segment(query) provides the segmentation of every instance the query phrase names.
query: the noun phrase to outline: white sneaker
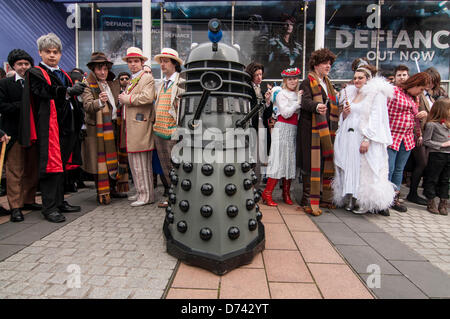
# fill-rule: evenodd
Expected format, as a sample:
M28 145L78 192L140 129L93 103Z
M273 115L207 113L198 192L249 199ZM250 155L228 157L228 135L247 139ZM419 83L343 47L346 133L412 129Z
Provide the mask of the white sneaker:
M138 194L134 194L136 195L129 196L128 199L130 201L136 201L138 197Z
M130 204L132 205L130 206L134 207L138 207L146 205L147 203L140 201L136 201Z

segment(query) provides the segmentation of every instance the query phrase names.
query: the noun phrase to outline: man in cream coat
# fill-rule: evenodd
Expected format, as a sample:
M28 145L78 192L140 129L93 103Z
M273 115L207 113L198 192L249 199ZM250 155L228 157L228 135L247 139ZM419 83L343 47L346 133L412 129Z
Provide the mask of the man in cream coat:
M171 168L171 154L173 146L178 142L171 137L176 130L178 122L178 108L180 95L185 91L180 86L182 79L180 78L181 66L183 62L179 57L177 51L169 48L163 48L161 54L155 56L155 60L160 64L162 73L164 74L164 78L160 88L155 96L156 101L155 106L155 121L153 127L155 144L166 181L169 181L169 172ZM164 208L168 206L167 200L163 200L158 206Z
M152 173L152 152L154 148L153 124L155 116L154 107L153 103L155 94L154 85L154 80L152 75L143 71L144 63L149 59L144 56L139 48L132 47L127 50L127 55L122 59L127 63L132 75L132 77L127 88L119 97L120 102L124 105L123 116L125 123L126 146L131 170L136 189L137 194L128 198L134 202L130 205L136 207L145 205L154 202L153 174Z

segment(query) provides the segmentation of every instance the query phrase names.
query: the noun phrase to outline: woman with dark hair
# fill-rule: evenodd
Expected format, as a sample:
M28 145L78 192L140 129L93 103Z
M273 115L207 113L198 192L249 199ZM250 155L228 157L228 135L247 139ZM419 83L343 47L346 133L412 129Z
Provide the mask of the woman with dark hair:
M252 118L251 126L257 131L258 137L258 146L255 153L257 155L262 154L267 155L270 148L271 138L269 133L268 135L269 125L269 120L272 114L272 104L270 100L271 91L270 89L263 93L261 87L264 71L264 66L257 62L252 62L246 67L246 71L250 76L249 84L253 87L249 91L252 98L251 101L251 109L253 109L261 103L265 103L266 107L259 112L259 115ZM254 188L258 189L261 178L260 160L266 160L257 158L254 170L258 178L258 182ZM258 151L262 148L261 152Z
M329 49L324 48L313 52L309 61L309 72L307 78L300 84L300 90L304 91L297 132L297 166L301 168L303 184L303 194L300 205L309 213L318 217L322 212L318 206L332 208L333 196L331 188L331 181L334 176L333 147L335 133L338 127L339 110L337 105L336 92L328 76L336 57Z
M402 83L394 87L394 96L388 100L388 110L390 127L393 140L393 144L388 147L389 163L389 179L396 187L396 194L392 208L400 212L406 212L407 208L399 202L400 196L400 189L404 168L412 150L415 146L415 133L418 143L422 144L422 134L420 128L420 119L426 116L426 112L418 112L418 103L417 98L429 84L431 80L430 76L425 72L421 72L412 76Z
M414 203L425 206L427 205L427 200L419 196L417 192L419 184L428 161L428 153L420 138L415 140L416 146L412 151L405 168L409 167L411 171L409 190L409 194L407 196L407 200ZM431 76L431 81L424 91L418 96L419 104L418 109L421 115L420 123L421 135L422 136L424 132L425 124L427 120L427 116L429 113L433 104L437 98L441 97L441 94L446 94L440 86L441 79L439 73L435 68L431 67L423 71ZM418 138L418 135L414 136Z
M394 185L388 180L388 161L387 146L392 144L392 140L387 111L387 98L393 96L394 87L382 77L376 76L376 69L366 61L358 59L353 78L353 85L348 86L340 92L339 99L345 106L339 118L339 128L336 133L334 148L335 177L332 184L333 188L334 202L339 206L345 206L345 210L357 213L364 213L368 212L377 213L389 217L389 208L393 200L395 193ZM359 210L354 212L355 206L359 206Z
M429 95L432 99L436 100L443 97L448 99L448 95L445 91L441 86L441 78L440 73L433 67L431 67L423 71L429 74L431 78L431 88L427 89L428 97Z

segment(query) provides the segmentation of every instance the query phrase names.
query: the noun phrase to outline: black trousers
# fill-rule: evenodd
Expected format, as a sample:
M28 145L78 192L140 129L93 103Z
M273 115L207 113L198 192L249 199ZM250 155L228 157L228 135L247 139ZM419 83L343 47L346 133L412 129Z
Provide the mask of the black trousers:
M58 210L58 206L62 206L64 199L64 173L48 173L40 176L40 188L42 199L42 206L43 204L42 214L47 215L53 212Z
M410 189L409 193L412 195L417 195L417 190L425 169L427 165L428 159L426 147L424 145L420 146L416 146L412 151L410 158L413 162L413 165L411 178Z
M428 199L432 199L437 196L441 199L449 199L450 173L450 154L448 153L431 152L429 155L428 164L425 170L424 177L424 196Z

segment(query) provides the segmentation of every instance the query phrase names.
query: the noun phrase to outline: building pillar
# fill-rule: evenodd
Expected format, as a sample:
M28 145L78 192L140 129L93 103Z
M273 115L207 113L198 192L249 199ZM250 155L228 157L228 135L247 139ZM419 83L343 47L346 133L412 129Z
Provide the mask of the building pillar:
M325 38L325 32L326 4L326 0L316 0L316 14L315 35L315 50L319 49L324 48Z
M144 56L148 57L150 61L152 61L151 50L152 50L151 41L152 24L151 15L151 0L142 0L142 49Z

